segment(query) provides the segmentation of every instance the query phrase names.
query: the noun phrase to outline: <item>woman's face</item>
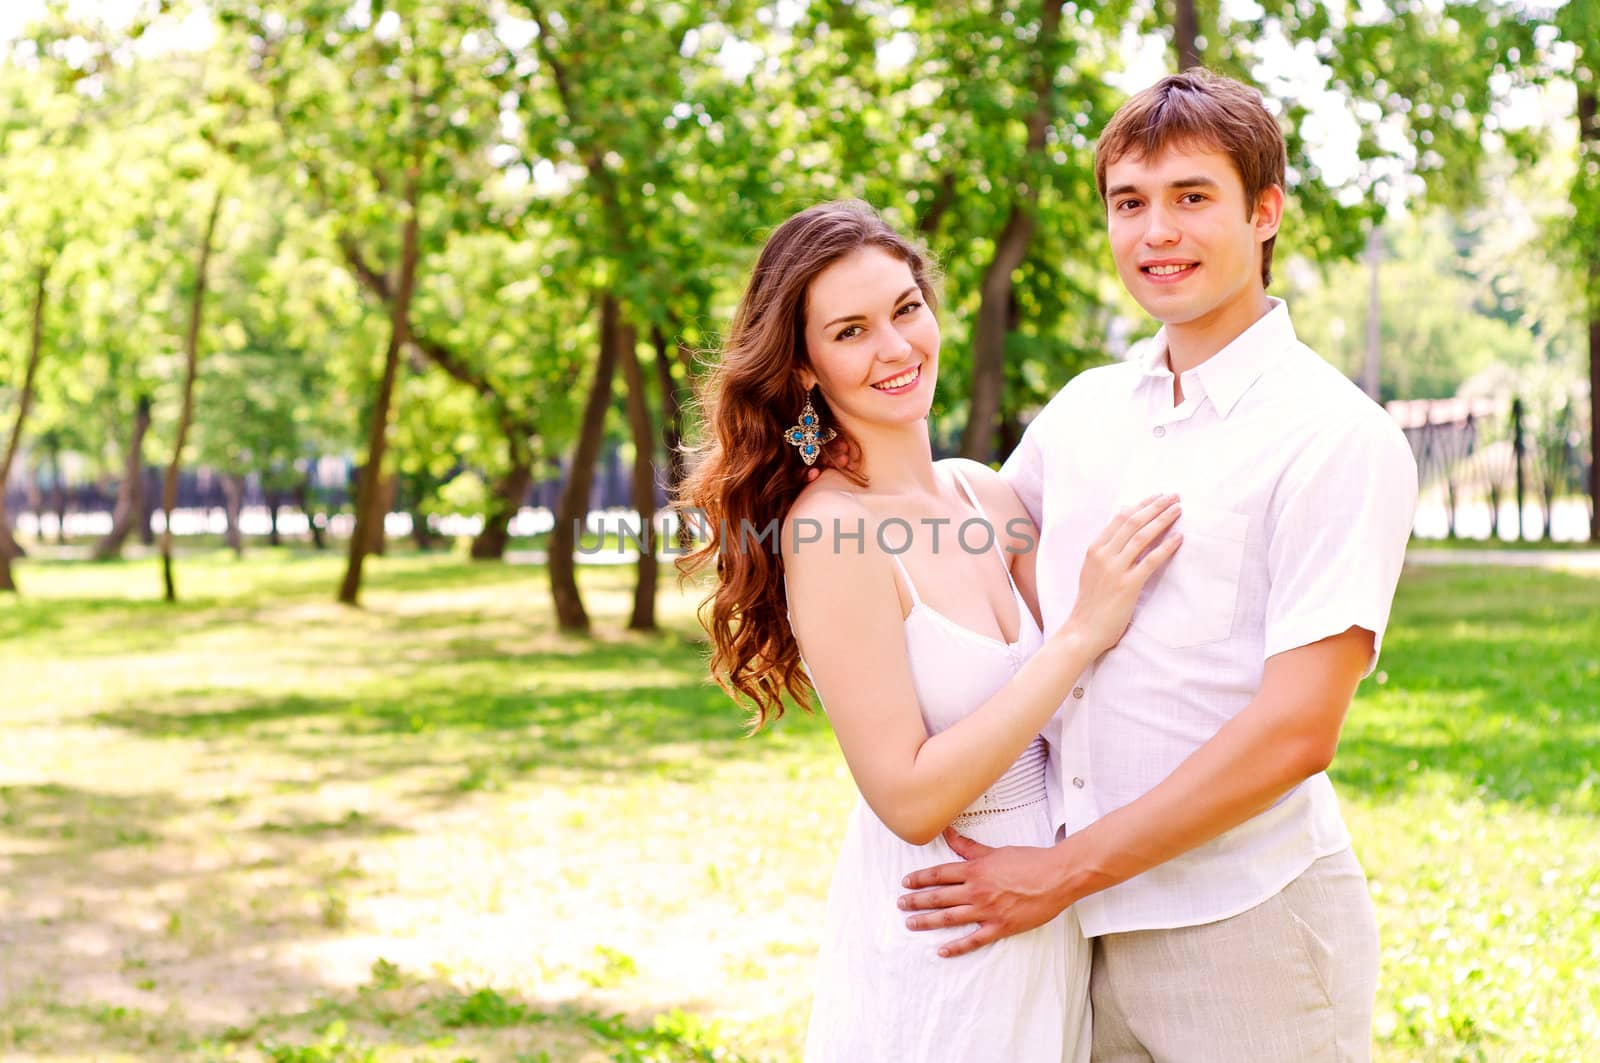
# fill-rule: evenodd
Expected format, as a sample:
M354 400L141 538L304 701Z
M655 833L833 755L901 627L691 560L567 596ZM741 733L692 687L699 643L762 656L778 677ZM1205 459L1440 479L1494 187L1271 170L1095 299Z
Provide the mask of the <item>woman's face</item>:
M857 250L831 264L813 279L807 291L804 334L811 367L799 371L802 387L818 386L835 416L847 426L898 425L925 420L929 414L937 372L940 337L937 321L915 280L909 264L881 248L869 246Z

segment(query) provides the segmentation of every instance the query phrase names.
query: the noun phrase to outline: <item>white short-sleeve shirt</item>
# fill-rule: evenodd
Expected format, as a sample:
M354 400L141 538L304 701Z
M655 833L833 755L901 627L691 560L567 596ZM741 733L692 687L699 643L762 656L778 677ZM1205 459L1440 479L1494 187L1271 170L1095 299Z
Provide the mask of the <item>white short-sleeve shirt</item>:
M1049 727L1051 795L1060 825L1070 833L1148 793L1243 708L1259 690L1266 658L1360 626L1382 640L1412 523L1418 486L1410 446L1384 410L1296 338L1285 304L1273 299L1270 311L1221 351L1181 377L1185 401L1177 407L1162 333L1138 359L1081 373L1035 417L1002 471L1041 528L1037 584L1046 631L1060 627L1071 611L1085 550L1120 507L1159 491L1181 495L1183 544L1169 565L1146 586L1124 639L1085 672ZM1318 772L1263 813L1165 864L1078 902L1076 912L1089 935L1202 924L1238 914L1270 898L1318 859L1350 844L1329 779Z

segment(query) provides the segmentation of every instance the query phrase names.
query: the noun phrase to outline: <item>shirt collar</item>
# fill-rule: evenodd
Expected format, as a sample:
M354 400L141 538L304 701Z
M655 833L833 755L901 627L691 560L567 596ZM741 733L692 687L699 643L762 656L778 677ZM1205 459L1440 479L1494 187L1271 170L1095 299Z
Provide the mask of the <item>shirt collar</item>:
M1269 296L1270 309L1246 330L1193 370L1220 417L1226 418L1239 400L1284 349L1298 341L1285 301ZM1149 343L1140 359L1141 376L1146 377L1170 378L1172 374L1168 364L1164 326Z

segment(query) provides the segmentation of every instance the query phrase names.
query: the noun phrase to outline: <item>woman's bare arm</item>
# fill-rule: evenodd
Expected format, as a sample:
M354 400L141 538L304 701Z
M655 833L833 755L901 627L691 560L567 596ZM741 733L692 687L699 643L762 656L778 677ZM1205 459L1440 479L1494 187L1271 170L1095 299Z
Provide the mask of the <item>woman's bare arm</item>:
M1146 553L1177 517L1177 507L1169 497L1120 514L1089 553L1074 614L996 695L950 729L930 738L916 703L891 559L874 547L876 521L860 502L840 492L815 491L801 497L785 522L781 538L795 633L813 681L862 796L891 831L915 845L929 842L1007 769L1058 708L1083 670L1122 635L1142 584L1178 548L1179 536L1171 535ZM866 521L865 548L833 549L834 520L849 530ZM822 541L798 544L815 526L824 530Z

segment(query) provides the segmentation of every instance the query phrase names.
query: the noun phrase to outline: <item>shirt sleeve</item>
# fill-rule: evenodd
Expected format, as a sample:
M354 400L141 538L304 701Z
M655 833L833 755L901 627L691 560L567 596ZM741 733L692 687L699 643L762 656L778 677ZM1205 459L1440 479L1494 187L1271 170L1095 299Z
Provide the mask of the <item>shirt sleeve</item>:
M1274 501L1267 559L1270 583L1266 613L1264 655L1269 657L1361 626L1374 634L1373 651L1364 676L1375 668L1413 523L1418 487L1415 459L1405 437L1386 415L1375 409L1374 416L1359 416L1343 431L1330 433L1287 470Z
M1042 527L1042 506L1044 483L1044 467L1041 441L1045 423L1049 420L1050 407L1046 406L1029 424L1016 448L1003 464L1000 473L1016 495L1037 527Z

